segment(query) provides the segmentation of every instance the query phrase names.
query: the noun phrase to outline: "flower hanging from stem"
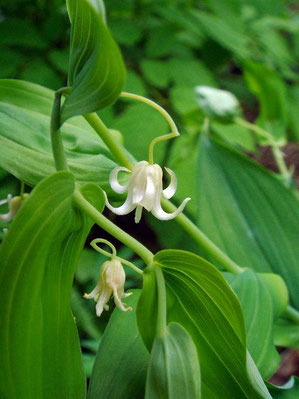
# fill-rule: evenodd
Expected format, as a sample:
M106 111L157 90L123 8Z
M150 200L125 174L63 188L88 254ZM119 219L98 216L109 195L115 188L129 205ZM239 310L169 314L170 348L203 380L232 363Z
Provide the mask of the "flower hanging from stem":
M138 223L140 221L143 207L157 218L161 220L169 220L175 218L184 208L190 198L186 198L176 211L172 213L168 213L163 210L161 206L161 197L168 199L172 197L175 194L177 186L177 181L175 173L170 168L165 168L169 174L171 179L169 186L163 190L162 180L163 174L161 167L157 164L152 164L152 165L145 161L141 161L136 164L132 172L129 169L122 167L117 167L110 173L110 185L114 191L120 194L128 192L127 198L124 204L118 208L114 208L109 202L106 195L106 206L113 212L118 215L125 215L136 209L135 216L135 222ZM124 171L132 173L128 184L122 185L119 183L117 178L120 171Z
M171 179L169 186L163 190L163 172L161 168L158 164L154 164L153 157L154 145L163 140L167 140L179 136L178 130L172 118L161 106L150 100L142 96L130 93L122 92L120 96L140 101L149 105L155 109L166 119L169 124L171 129L171 133L153 139L149 147L149 162L145 161L138 162L133 168L132 171L124 167L117 167L110 173L110 185L115 192L121 194L128 192L127 198L124 204L117 208L113 207L109 202L106 195L106 206L113 212L118 215L125 215L136 209L135 216L135 222L138 223L141 219L143 207L157 218L161 220L170 220L176 217L184 208L186 204L191 198L186 198L174 213L168 213L163 210L161 204L161 198L169 199L175 194L177 186L177 179L175 174L170 168L165 168ZM118 181L118 173L121 171L132 173L128 184L122 186Z
M122 263L127 265L140 274L143 272L130 262L127 261L116 256L116 251L114 246L109 241L102 239L96 239L91 242L91 246L98 252L111 258L111 260L104 262L101 268L100 275L96 287L88 294L84 294L85 298L89 299L93 298L96 303L96 313L99 318L104 310L109 310L109 306L107 304L111 296L113 295L115 304L120 310L125 311L132 310L131 306L126 308L126 304L122 302L122 298L132 295L132 293L124 293L125 276L125 272L123 268ZM97 243L103 243L107 245L112 249L112 253L107 252L97 246Z

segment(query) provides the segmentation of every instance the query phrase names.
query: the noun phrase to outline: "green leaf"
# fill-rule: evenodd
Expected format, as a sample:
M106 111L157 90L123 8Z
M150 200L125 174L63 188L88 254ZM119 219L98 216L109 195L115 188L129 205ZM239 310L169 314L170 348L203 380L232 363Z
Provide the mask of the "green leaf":
M113 313L110 319L100 344L91 377L88 395L88 399L132 399L140 399L144 397L146 371L149 355L143 343L138 331L135 312L139 294L139 290L133 290L133 295L126 299L126 303L134 308L132 312L123 312L116 308Z
M41 180L55 171L51 147L49 126L54 92L43 87L27 82L12 80L0 80L0 166L27 184L34 186ZM65 123L61 130L68 163L78 182L95 182L113 195L108 182L110 172L116 165L110 158L110 153L101 140L83 118L79 117Z
M108 29L106 24L104 4L102 0L67 0L67 4L71 25L70 67L69 68L68 85L72 87L72 92L67 98L62 107L61 123L74 116L93 112L105 107L115 102L121 92L125 79L125 69L121 54Z
M33 83L39 84L54 90L62 86L63 81L59 75L50 67L46 61L37 58L32 60L32 62L28 63L19 76L24 80L29 81Z
M298 377L295 377L295 385L290 389L280 389L284 387L279 387L276 389L271 390L271 393L273 397L273 399L296 399L298 398L299 390L299 381Z
M248 267L259 272L273 272L282 276L288 287L292 301L299 308L298 288L298 269L299 247L297 242L298 230L299 205L298 200L292 191L283 186L274 175L256 163L235 150L215 140L203 137L200 145L198 169L198 224L205 234L241 267Z
M256 63L252 61L247 61L244 66L244 76L249 88L257 97L260 104L260 111L257 123L274 136L278 138L285 138L286 134L288 105L287 98L286 87L284 82L276 71L265 65Z
M196 96L197 101L201 109L205 116L213 120L217 120L226 123L232 123L234 118L240 115L240 105L238 99L231 93L227 91L221 90L206 86L196 86L195 90Z
M40 50L44 50L47 46L47 41L44 40L35 27L33 23L31 23L23 17L21 18L8 18L1 21L0 28L0 45L19 46L22 48L31 48Z
M147 374L146 391L145 399L159 399L164 398L179 399L183 398L190 399L201 399L200 374L199 360L198 357L196 347L191 337L186 330L179 323L169 323L163 336L155 339L151 353L149 365Z
M232 24L231 20L225 20L221 17L215 16L210 14L206 12L196 10L192 10L192 15L194 15L204 30L208 35L222 46L235 54L239 58L248 58L248 53L247 44L248 40L243 31L242 25L238 24Z
M213 75L207 66L202 62L192 57L182 57L180 58L172 58L167 64L168 69L168 73L170 77L177 85L186 87L193 88L197 85L217 86ZM193 98L195 93L192 93Z
M141 61L140 66L143 74L146 80L151 84L159 88L164 88L168 86L170 78L168 71L168 67L167 65L164 61L145 59Z
M0 249L0 298L1 314L0 347L3 364L0 380L0 397L13 399L24 398L85 398L85 377L83 372L81 354L77 331L70 309L70 300L72 283L78 259L91 225L91 221L82 215L74 208L72 198L76 182L69 172L59 172L49 177L35 188L19 210L4 239ZM99 210L103 210L104 202L103 193L95 185L87 185L82 192Z
M293 347L299 350L299 325L289 320L282 318L280 318L275 322L274 327L273 334L274 332L274 342L276 346L289 347Z
M123 18L121 19L114 20L109 24L112 32L117 42L124 45L129 46L137 45L135 44L142 38L143 31L142 27L138 23L138 19L132 23L132 21Z
M156 254L154 258L156 265L162 267L167 291L167 316L168 322L176 322L182 325L191 336L196 346L200 362L202 382L202 395L211 399L217 399L221 397L238 398L270 398L268 393L249 355L246 357L246 344L243 317L239 301L219 271L211 264L200 257L188 252L177 250L165 250ZM149 320L153 321L152 314L152 307L155 303L153 300L152 285L145 285L141 299L145 302L148 295L150 303L142 305L143 312L138 313L138 318L148 318L147 324L138 320L140 331L143 338L150 334L147 330ZM152 330L155 330L153 322Z
M279 276L272 274L258 274L248 269L239 275L230 275L228 281L238 296L244 313L247 338L248 349L262 376L265 380L272 376L279 366L281 359L275 347L273 337L273 326L274 322L285 309L288 302L288 293L284 282Z

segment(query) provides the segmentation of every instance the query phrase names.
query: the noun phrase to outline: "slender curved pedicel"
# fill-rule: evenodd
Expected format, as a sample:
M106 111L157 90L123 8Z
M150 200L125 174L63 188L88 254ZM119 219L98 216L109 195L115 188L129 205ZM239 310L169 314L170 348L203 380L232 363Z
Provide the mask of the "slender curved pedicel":
M167 199L171 198L175 194L177 186L177 179L175 174L170 168L165 168L171 179L169 186L164 191L162 182L163 174L161 167L157 164L150 164L146 161L142 161L137 163L136 164L132 172L128 169L123 167L117 167L113 169L110 175L110 185L115 192L121 194L127 191L128 193L126 200L120 207L114 208L109 202L106 195L106 206L113 212L118 215L125 215L136 209L135 218L136 224L140 221L143 207L157 218L161 220L170 220L176 217L181 212L182 212L186 204L191 198L186 198L174 213L168 213L163 210L161 206L161 198L162 196ZM118 181L118 173L121 171L131 172L131 176L129 182L125 185L121 185Z

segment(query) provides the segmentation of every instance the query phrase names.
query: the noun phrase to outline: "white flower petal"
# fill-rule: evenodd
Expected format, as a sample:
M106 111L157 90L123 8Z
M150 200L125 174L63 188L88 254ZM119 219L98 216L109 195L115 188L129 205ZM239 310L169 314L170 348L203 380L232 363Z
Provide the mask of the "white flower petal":
M113 169L110 174L109 180L111 188L117 193L122 194L126 192L128 188L129 184L129 183L125 185L121 185L118 181L118 174L120 171L131 172L130 170L124 167L117 167Z
M123 289L121 290L116 289L116 286L113 291L114 301L116 306L123 311L132 311L132 307L130 307L126 308L125 305L127 304L122 303L121 298L121 297L123 294Z
M118 215L125 215L129 213L134 209L135 209L136 206L137 205L132 203L132 195L128 194L127 198L123 205L120 205L122 206L116 208L111 205L108 200L106 193L104 192L105 197L106 201L106 206L114 213Z
M4 222L11 222L9 221L13 220L13 216L15 215L12 215L12 212L11 212L4 214L0 214L0 220Z
M105 287L102 291L96 305L96 313L98 317L100 317L102 313L104 308L106 309L107 308L107 304L110 298L112 293L112 289Z
M10 202L12 198L12 195L10 194L8 194L7 198L3 200L0 201L0 206L6 204Z
M161 220L170 220L174 218L181 212L182 212L186 204L191 198L186 198L176 211L172 213L168 213L163 210L161 206L160 202L157 202L155 206L152 211L153 215L157 218Z
M170 199L175 194L177 187L177 181L176 174L170 169L166 167L165 168L166 172L167 171L171 178L169 186L165 189L163 191L163 197L167 199Z

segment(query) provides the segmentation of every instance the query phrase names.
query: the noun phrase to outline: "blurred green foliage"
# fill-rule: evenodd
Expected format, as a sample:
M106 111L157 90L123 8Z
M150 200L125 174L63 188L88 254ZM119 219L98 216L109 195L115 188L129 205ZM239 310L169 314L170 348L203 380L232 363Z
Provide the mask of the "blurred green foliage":
M169 111L177 123L182 136L179 140L157 145L155 151L155 161L171 167L177 174L179 183L176 201L186 197L186 193L194 199L186 209L191 215L196 213L196 196L195 183L198 140L203 120L203 116L195 100L194 86L205 85L232 91L239 100L247 120L255 120L274 135L290 141L299 141L299 114L298 110L299 90L299 80L296 71L299 55L299 20L296 14L296 1L283 0L114 0L106 2L108 25L121 48L128 71L124 90L152 98ZM68 19L64 0L0 0L0 78L17 78L27 80L56 90L66 84L68 67L70 25ZM122 132L126 148L139 160L146 159L149 143L154 137L168 132L168 127L163 118L154 110L142 104L125 99L100 112L105 124ZM103 333L109 314L97 321L93 302L83 302L81 295L95 285L102 259L96 254L86 250L81 257L72 298L72 305L79 329L85 351L84 358L87 372L89 376L99 339ZM182 249L193 249L195 244L188 240L175 223L165 225L154 219L151 223L160 246L178 246ZM214 123L213 132L247 151L255 152L255 143L251 134L243 127L235 125L223 125ZM18 190L18 181L0 170L1 188L1 198L5 198L8 193L16 194ZM138 286L139 282L130 274L127 280L128 287Z

